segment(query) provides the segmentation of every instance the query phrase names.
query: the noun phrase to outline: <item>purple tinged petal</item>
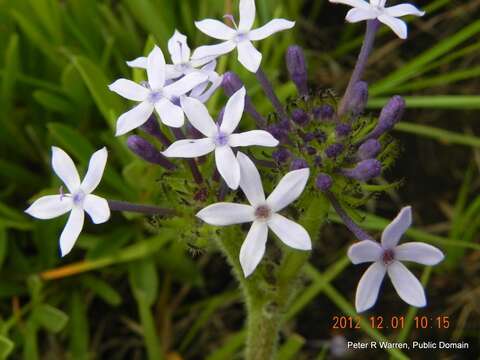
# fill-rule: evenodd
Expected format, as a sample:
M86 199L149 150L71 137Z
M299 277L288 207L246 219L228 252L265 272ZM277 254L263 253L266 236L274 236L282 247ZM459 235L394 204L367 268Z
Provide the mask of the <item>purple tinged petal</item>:
M359 313L367 310L373 306L377 300L381 285L383 281L384 277L386 273L386 267L380 262L375 262L371 264L362 276L358 284L356 292L355 303L356 309Z
M371 240L363 240L363 241L353 244L349 249L347 254L353 264L358 264L368 262L375 262L381 259L383 250L379 243Z
M424 290L422 285L416 277L399 261L395 261L387 267L388 274L397 293L401 299L410 305L417 307L422 307L426 306L426 299Z
M397 246L398 243L403 234L406 232L411 225L412 221L412 213L411 208L412 207L408 206L401 209L399 213L396 217L384 230L381 237L381 244L384 249L392 249Z

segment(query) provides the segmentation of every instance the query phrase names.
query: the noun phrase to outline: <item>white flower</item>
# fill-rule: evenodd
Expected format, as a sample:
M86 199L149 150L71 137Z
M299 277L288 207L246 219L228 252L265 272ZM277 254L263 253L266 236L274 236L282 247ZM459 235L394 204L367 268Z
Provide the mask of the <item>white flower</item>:
M269 227L284 244L290 247L301 250L311 250L312 246L310 237L307 231L300 225L279 214L279 212L299 197L305 188L309 175L309 169L306 168L289 172L282 178L277 186L266 200L259 173L254 164L244 153L238 152L237 157L240 165L241 173L240 186L251 205L228 203L221 203L213 204L201 210L196 216L209 224L219 226L253 222L248 234L241 247L239 258L245 277L249 276L255 269L264 255Z
M128 99L140 102L140 104L120 116L117 123L116 136L122 135L140 126L147 121L149 117L155 109L160 117L161 121L167 126L178 127L182 126L184 122L184 116L182 108L174 103L183 95L207 79L206 75L200 72L193 72L167 85L166 82L166 66L164 57L162 52L156 45L147 58L147 67L148 87L142 86L130 80L124 79L119 79L110 85L109 89Z
M376 19L388 26L402 39L406 39L408 31L406 23L398 18L399 17L407 15L424 16L425 12L421 11L411 4L401 4L389 7L385 7L386 0L371 0L369 2L362 0L328 0L333 3L340 3L354 7L346 14L346 21L353 23L365 20Z
M296 23L283 19L273 19L262 27L252 30L255 18L256 9L254 0L240 0L239 8L240 18L239 24L234 29L217 20L209 19L195 22L196 27L201 31L211 37L225 41L220 44L200 47L195 50L192 59L199 59L219 56L228 53L236 48L238 51L238 59L245 68L253 73L257 72L261 62L262 54L253 46L252 41L262 40L276 32L292 28Z
M92 194L100 182L105 168L108 154L105 147L95 152L92 156L90 160L87 172L82 182L72 160L64 151L57 147L52 147L52 168L71 193L54 195L44 196L36 200L25 212L34 217L40 219L51 219L62 215L70 211L69 217L65 227L60 237L60 245L61 255L64 256L70 252L76 241L82 229L84 222L84 210L88 213L94 223L98 224L106 222L110 216L110 209L107 200Z
M254 130L242 133L233 133L240 121L243 113L246 93L245 88L242 87L229 99L226 105L221 125L215 124L208 112L207 108L198 100L191 98L186 98L182 99L182 106L191 124L206 137L199 139L187 139L176 141L165 150L162 154L167 157L193 158L215 151L215 159L217 168L220 174L230 188L234 189L238 188L240 181L240 166L231 147L250 146L255 145L273 147L278 145L278 141L267 131L259 130Z
M176 30L174 34L169 40L168 47L171 59L173 64L166 64L166 82L167 84L174 79L178 79L195 71L202 73L207 77L207 80L194 87L188 94L189 97L195 98L204 103L209 99L222 83L223 76L220 76L215 70L217 63L213 57L196 60L190 59L190 49L187 42L187 37ZM147 57L140 57L126 63L131 67L147 69Z
M412 218L411 207L404 207L393 221L383 230L381 244L370 240L364 240L351 246L348 252L349 259L355 264L373 262L360 279L356 293L356 308L358 312L365 311L375 304L384 276L388 273L394 287L401 299L413 306L422 307L427 304L423 287L416 277L404 266L400 261L411 261L426 265L434 265L443 260L444 256L440 250L430 245L419 242L412 242L396 246L401 237L411 225Z

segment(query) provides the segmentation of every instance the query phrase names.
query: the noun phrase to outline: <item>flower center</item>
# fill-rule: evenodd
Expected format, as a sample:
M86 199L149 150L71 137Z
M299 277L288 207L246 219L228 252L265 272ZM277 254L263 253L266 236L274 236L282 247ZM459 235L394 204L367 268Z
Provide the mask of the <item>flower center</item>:
M264 221L269 219L272 213L271 209L266 205L260 205L255 209L255 213L254 214L257 220L262 220Z
M229 135L219 131L216 136L215 135L214 141L217 146L224 146L228 144L229 136Z
M159 90L153 90L155 91L151 91L148 97L148 101L153 104L154 104L160 100L163 96L163 92Z
M239 43L248 40L248 33L239 31L235 36L233 40L235 41L233 42Z
M86 195L82 190L79 190L73 195L72 199L74 204L78 206L82 205L82 204L84 200Z
M382 260L386 266L387 265L389 264L394 260L395 256L394 252L392 249L388 249L383 251Z

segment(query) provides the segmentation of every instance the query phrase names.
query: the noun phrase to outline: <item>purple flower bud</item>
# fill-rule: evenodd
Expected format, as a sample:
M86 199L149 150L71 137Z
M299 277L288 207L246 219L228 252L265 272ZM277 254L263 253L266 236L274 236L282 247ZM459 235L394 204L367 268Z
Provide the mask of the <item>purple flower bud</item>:
M317 177L315 183L316 186L319 190L324 191L328 191L331 187L333 185L333 181L331 177L329 175L322 173L320 173Z
M171 143L169 139L166 136L161 130L158 122L154 115L151 115L145 123L140 127L144 132L157 138L163 145L168 147Z
M335 158L340 155L343 151L344 149L344 145L339 143L335 143L331 145L325 150L325 154L330 158Z
M364 110L368 101L368 84L364 81L358 81L352 89L351 96L347 104L347 109L351 112L354 117L358 116L363 113Z
M314 147L310 146L307 146L306 149L307 154L311 155L315 155L317 151Z
M301 126L302 126L306 125L309 121L309 117L308 115L304 110L300 109L294 109L291 114L292 120L297 124Z
M138 156L148 162L162 166L169 170L174 170L176 166L167 159L149 142L145 139L137 135L128 136L127 143L128 148Z
M323 163L321 156L316 156L314 160L314 164L316 167L320 167L324 164Z
M378 153L379 153L381 149L381 145L379 141L375 139L370 139L366 141L358 148L357 153L357 157L362 160L375 158Z
M270 125L267 129L268 132L276 139L280 142L283 143L287 141L288 139L288 131L287 131L278 124L274 124L276 125Z
M337 135L341 137L343 137L349 135L352 129L351 125L346 123L342 123L338 125L337 125L335 129Z
M308 163L303 159L297 158L292 161L290 165L290 170L297 170L305 168L308 168Z
M226 95L230 97L231 96L242 87L244 86L243 82L241 80L234 72L228 71L223 75L222 86L224 89Z
M307 83L308 81L307 68L305 59L303 51L301 47L295 45L288 47L286 55L286 60L288 71L292 80L295 84L297 88L300 95L304 96L308 95L308 87Z
M273 152L272 155L273 158L276 162L281 163L285 163L289 160L291 156L291 152L288 149L284 148L279 148L279 149Z
M302 139L307 143L315 139L316 137L314 133L306 133L302 135Z
M377 177L381 174L381 164L378 160L374 159L369 159L361 161L357 164L355 168L351 169L342 169L341 172L344 176L361 181L365 182Z
M367 139L376 138L380 137L383 134L393 129L394 125L400 120L404 112L405 108L405 100L400 96L396 95L391 98L387 104L383 107L379 117L379 120L377 125L367 137Z
M318 120L329 120L334 116L335 112L335 109L330 105L326 104L321 106L320 106L313 109L313 113L315 118Z

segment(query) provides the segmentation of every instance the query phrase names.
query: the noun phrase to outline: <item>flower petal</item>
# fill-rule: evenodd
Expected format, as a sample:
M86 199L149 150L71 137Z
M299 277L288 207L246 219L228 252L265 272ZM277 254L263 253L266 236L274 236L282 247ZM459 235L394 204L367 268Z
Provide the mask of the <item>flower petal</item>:
M221 146L215 148L215 160L217 169L220 174L230 188L234 190L238 188L240 181L240 167L236 158L232 150L229 146Z
M193 71L176 81L169 85L164 88L165 93L178 97L185 94L196 86L208 79L208 75L207 75L200 71Z
M411 225L412 219L411 208L412 207L408 206L401 209L401 210L397 216L384 230L382 234L381 241L383 248L390 249L394 248L398 243L403 234L404 234Z
M425 11L422 11L410 4L400 4L394 6L385 8L385 13L390 16L395 17L399 17L403 16L408 15L422 16L425 15Z
M176 141L169 146L162 154L167 157L192 158L202 156L211 152L215 149L215 146L211 139L207 138L201 139L188 139L180 140Z
M210 59L213 57L215 58L230 52L237 46L233 41L229 40L215 45L209 45L198 47L194 52L192 56L192 61L200 61L203 59Z
M107 200L98 196L92 194L88 194L85 198L83 204L83 208L89 215L92 219L93 223L98 224L106 222L110 217L110 209Z
M374 262L380 259L382 255L383 250L381 246L377 242L370 240L364 240L349 247L348 256L353 264L358 264L368 262Z
M425 243L419 242L410 242L397 246L394 251L395 255L395 259L401 261L410 261L426 265L436 265L444 259L444 255L441 250L431 245Z
M272 230L279 238L283 243L290 247L300 250L311 250L312 248L311 240L309 235L305 228L297 223L279 214L273 214L271 218L268 221L268 225Z
M125 98L130 100L139 101L143 101L148 98L149 91L148 89L130 80L124 79L118 79L113 83L108 86L110 90L115 92Z
M248 36L251 41L255 41L264 39L277 32L289 29L294 27L295 22L284 19L273 19L266 24L260 27L249 32L249 36Z
M169 80L176 79L180 78L183 74L183 72L179 70L177 70L176 66L170 64L166 64L166 82L167 84Z
M187 43L187 37L183 34L176 30L175 29L174 35L169 39L168 44L168 48L171 58L173 64L179 64L188 62L190 58L190 49Z
M338 3L351 6L352 7L366 10L370 9L370 4L367 2L363 0L328 0L332 3Z
M250 41L246 40L241 42L237 44L238 55L238 59L241 64L248 70L253 73L256 73L261 63L262 55L253 45Z
M229 138L229 144L231 147L250 146L254 145L261 146L273 147L277 146L279 142L268 132L263 130L251 130L253 131L242 132L244 133L231 134Z
M67 187L72 194L77 191L80 185L80 180L79 175L73 162L69 155L64 151L58 147L52 146L52 167L57 175L63 182Z
M161 50L158 46L154 46L154 48L149 55L147 61L147 73L148 81L150 86L152 90L162 89L165 83L165 77L166 73L165 66L165 59L163 54Z
M378 18L377 17L377 15L375 11L354 8L350 10L349 10L347 14L345 19L349 22L351 23L355 23L361 21Z
M105 146L103 148L97 151L91 156L87 172L80 186L85 193L90 193L97 187L101 180L103 175L107 160L108 156L108 152Z
M236 34L235 30L229 27L222 22L214 19L207 19L195 22L195 26L202 32L207 35L214 38L222 40L229 40L233 38Z
M61 234L60 239L60 246L61 256L63 257L69 253L73 247L83 227L84 221L84 210L78 207L74 207L71 212L67 222L64 229Z
M147 101L143 101L138 105L130 110L121 115L118 119L116 127L116 136L120 136L144 124L149 118L153 111L154 107L151 103Z
M391 28L399 38L404 39L406 39L408 35L408 31L406 23L402 20L393 17L388 15L383 14L379 16L378 17L379 22L380 21Z
M242 87L231 96L227 102L224 113L220 130L225 133L230 134L236 129L242 117L244 109L246 89Z
M139 57L135 59L130 61L128 61L126 62L129 67L135 68L139 68L146 69L148 61L147 62L147 57Z
M310 171L307 167L299 170L292 171L288 173L282 178L277 186L267 199L267 202L274 212L280 211L299 197L303 191L305 187L309 177Z
M221 226L251 222L254 220L254 208L248 205L222 202L210 205L200 211L195 215L205 222L212 225Z
M356 308L357 312L362 312L372 307L375 303L378 297L379 291L384 277L386 272L386 267L380 262L376 262L371 265L368 268L362 276L358 284L356 292L355 303Z
M190 123L199 131L207 137L211 137L217 133L217 128L206 107L199 100L189 97L183 97L181 100L181 104L184 111Z
M264 255L268 236L268 226L263 222L254 221L240 249L239 260L245 277L251 275L258 265Z
M59 194L57 195L52 195L44 196L38 199L29 206L30 207L24 211L33 217L40 219L51 219L62 215L66 213L71 210L73 205L70 197L66 197Z
M265 197L261 180L260 175L256 167L250 158L246 155L241 152L237 152L237 158L240 168L240 186L243 192L252 206L257 206L265 203Z
M223 76L218 76L218 73L216 77L212 80L213 79L209 80L212 81L210 87L205 91L197 96L198 100L204 103L209 100L209 99L213 94L221 85L223 80Z
M251 29L253 25L255 18L256 11L255 4L255 0L240 0L239 9L240 20L239 23L239 30L243 31L247 31Z
M411 305L417 307L422 307L426 305L426 299L423 287L417 278L399 261L393 261L387 268L388 274L396 291L402 300Z
M155 109L163 123L168 126L177 128L182 126L184 123L184 114L182 108L178 106L173 104L171 101L166 98L161 98L155 105Z

